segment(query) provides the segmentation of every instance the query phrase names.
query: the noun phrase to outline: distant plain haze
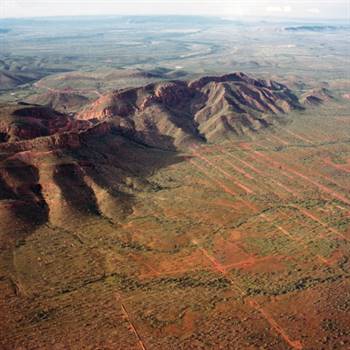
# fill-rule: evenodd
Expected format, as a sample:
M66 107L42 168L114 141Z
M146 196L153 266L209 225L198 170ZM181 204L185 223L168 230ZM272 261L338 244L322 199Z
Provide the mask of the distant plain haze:
M56 16L101 15L208 15L240 19L249 17L272 18L316 19L337 19L350 20L350 0L333 0L329 1L321 0L294 0L288 1L266 0L217 0L130 0L126 1L118 0L35 0L0 0L0 18Z

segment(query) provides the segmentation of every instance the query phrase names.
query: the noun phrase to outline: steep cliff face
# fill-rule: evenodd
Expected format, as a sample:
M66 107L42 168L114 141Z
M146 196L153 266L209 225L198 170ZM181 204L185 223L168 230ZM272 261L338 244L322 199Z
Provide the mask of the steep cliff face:
M116 127L125 132L131 133L137 138L150 145L183 147L192 142L210 141L215 142L236 135L242 136L266 127L273 123L279 115L294 109L302 108L296 96L285 86L276 82L252 78L242 73L234 73L218 77L204 77L191 82L177 81L150 84L144 87L120 90L115 91L102 97L87 107L78 114L78 119L87 120L111 120Z

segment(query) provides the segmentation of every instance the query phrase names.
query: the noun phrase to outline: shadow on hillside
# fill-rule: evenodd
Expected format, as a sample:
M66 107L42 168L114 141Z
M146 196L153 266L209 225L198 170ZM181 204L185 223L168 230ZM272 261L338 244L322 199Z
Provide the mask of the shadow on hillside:
M102 137L91 138L84 146L67 154L71 160L71 164L58 165L53 179L60 189L64 200L76 211L93 215L102 215L110 219L114 222L119 222L132 213L137 193L146 191L151 192L156 190L147 178L163 168L183 161L184 157L177 152L159 149L140 144L120 135L114 134L109 134Z
M1 221L1 230L4 235L3 239L8 239L13 242L19 239L23 239L39 226L46 223L48 220L49 208L43 197L38 168L33 165L18 159L5 160L1 165L0 174L0 198L1 210L0 215L4 215Z

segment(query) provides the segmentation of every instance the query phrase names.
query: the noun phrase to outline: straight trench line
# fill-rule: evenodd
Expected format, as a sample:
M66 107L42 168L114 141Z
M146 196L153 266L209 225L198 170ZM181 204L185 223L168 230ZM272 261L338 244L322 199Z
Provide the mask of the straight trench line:
M288 237L301 245L305 251L309 251L310 253L310 249L308 247L308 243L304 240L301 238L294 238L294 236L288 235ZM327 259L321 256L322 255L315 254L315 255L320 261L326 265L335 269L334 265L332 264L331 259ZM322 234L317 234L321 237L319 238L325 238L326 236L327 235L320 233ZM291 218L288 216L284 213L280 211L279 210L280 213L288 218ZM313 233L315 231L315 227L314 229L309 232ZM340 271L342 273L341 269L337 268L339 272Z
M309 218L318 223L322 226L326 228L333 233L338 236L347 241L349 241L349 238L348 238L340 232L337 230L333 228L328 225L311 213L308 210L295 205L290 206L298 210L304 215ZM270 180L282 188L286 191L290 193L295 197L296 197L295 192L294 192L288 187L284 185L273 179ZM259 175L264 176L263 172L259 170L257 173L254 169L253 165L251 168L253 168L252 170L254 171ZM221 153L226 154L230 156L231 155L221 149ZM235 158L239 161L240 159L236 157L233 158ZM244 162L248 164L246 164L247 166L250 163ZM348 209L341 207L346 210ZM283 170L281 172L285 173Z
M254 298L249 301L250 306L260 312L261 314L269 324L290 347L297 350L302 350L303 346L300 340L292 340L285 331L274 319ZM225 269L221 265L221 264L217 262L215 258L210 255L205 249L200 246L196 240L192 240L192 243L195 244L205 257L210 261L214 268L216 270L226 277L230 282L230 283L235 289L239 291L242 297L245 297L246 295L245 291L231 278L227 274Z
M281 326L276 322L272 316L268 314L266 310L259 305L253 298L252 300L248 301L250 305L261 313L269 323L273 329L280 334L281 337L294 349L300 350L304 348L300 340L291 340L289 336Z
M118 303L120 303L122 312L131 329L138 341L138 343L139 345L142 350L147 350L136 328L131 320L131 319L127 310L123 304L119 295L117 294L116 293L115 298Z
M196 167L204 174L213 182L215 183L225 191L223 192L225 192L232 195L232 196L236 196L238 194L221 182L213 178L206 172L205 168L196 163L192 160L189 161L189 162Z
M281 138L272 134L268 135L279 142L281 142L283 145L288 146L290 145L289 142L288 142L285 140L284 140Z
M291 135L295 138L305 142L309 144L313 144L314 143L310 140L306 138L305 137L295 133L285 128L280 127L280 129L281 129Z
M327 224L325 223L309 211L308 210L296 205L292 205L290 206L294 208L301 212L303 215L316 222L330 231L341 238L347 241L350 241L350 239L337 230L331 227ZM297 197L293 191L286 186L285 186L281 184L277 181L273 179L271 179L272 181L281 187L286 187L285 190L289 192L295 197ZM221 149L221 153L231 156L231 155L225 151ZM259 170L258 175L264 176L263 172ZM239 161L241 160L237 157L232 156L234 158ZM254 167L252 165L251 167L253 171L254 171ZM245 162L248 167L249 163ZM264 161L259 161L263 164L266 164L262 162ZM282 169L281 172L285 173ZM341 207L346 210L348 209Z
M296 205L292 205L291 207L295 208L298 210L307 217L314 221L318 223L322 226L326 228L334 234L347 241L350 239L337 230L331 227L327 224L322 221L317 217L311 213L306 209L300 207Z

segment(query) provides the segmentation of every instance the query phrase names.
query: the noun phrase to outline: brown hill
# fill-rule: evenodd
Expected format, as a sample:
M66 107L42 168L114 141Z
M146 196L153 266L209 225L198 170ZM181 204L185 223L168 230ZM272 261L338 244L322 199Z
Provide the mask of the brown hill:
M284 113L296 108L301 108L297 99L288 88L274 81L257 80L240 73L218 77L206 77L191 82L177 81L150 84L143 87L119 90L102 97L83 110L76 118L48 107L23 103L0 106L0 216L3 220L1 230L11 230L14 221L20 225L35 225L48 222L64 226L85 215L95 215L116 220L132 210L134 192L152 190L152 185L144 179L158 168L178 160L177 153L156 149L160 148L175 149L196 142L215 141L234 136L247 134L269 126Z
M118 88L134 87L147 84L162 79L166 79L166 75L161 73L144 71L137 69L113 69L107 68L89 72L75 71L55 74L47 76L36 82L35 85L37 88L46 90L49 89L63 91L67 89L75 91L81 95L95 97L96 95L95 91L109 92L113 89Z
M48 91L42 94L31 96L27 101L27 102L41 105L49 107L54 109L60 112L76 112L82 108L82 107L90 102L89 98L86 97L80 94L68 91Z
M57 133L62 133L71 130L79 130L91 124L91 123L84 121L75 121L72 117L54 110L48 107L37 105L33 105L25 103L18 104L0 104L0 142L14 142L24 140L28 140Z
M13 88L17 87L17 86L25 84L33 80L33 79L30 78L19 74L3 70L0 70L0 90L12 89Z
M0 233L12 232L14 223L20 231L21 226L27 232L31 232L31 227L47 223L65 225L84 215L92 215L109 218L116 220L131 211L133 192L153 188L144 178L158 168L178 157L174 154L146 148L116 133L111 124L103 121L93 124L89 121L75 120L70 116L42 106L25 104L0 105L0 134L1 138L0 149Z
M300 100L303 105L308 106L316 106L333 99L333 97L329 90L325 88L321 88L317 89L313 89L308 91L301 96Z
M84 120L111 120L117 129L149 145L167 147L183 147L192 142L205 141L214 142L234 136L243 136L273 124L283 114L293 109L298 109L302 108L297 98L286 86L273 81L269 81L252 78L242 73L235 73L218 77L214 76L206 77L190 82L180 81L153 83L143 87L117 90L102 97L81 111L77 117Z

